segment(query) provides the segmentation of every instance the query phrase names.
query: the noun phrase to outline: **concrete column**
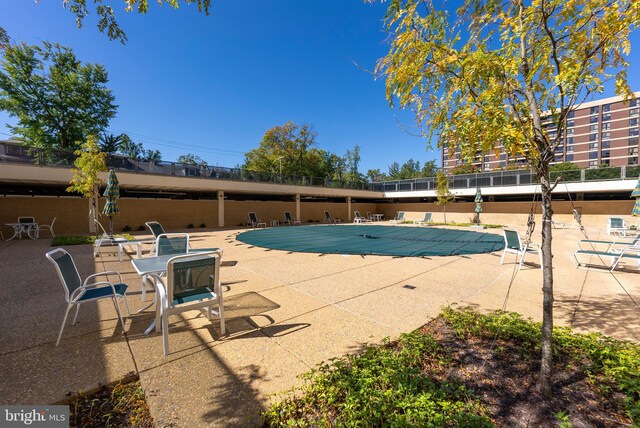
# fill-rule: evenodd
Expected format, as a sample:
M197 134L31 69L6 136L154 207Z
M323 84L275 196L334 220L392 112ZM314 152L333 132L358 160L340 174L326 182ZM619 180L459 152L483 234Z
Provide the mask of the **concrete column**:
M296 212L295 219L301 221L302 223L301 214L301 205L300 201L301 199L300 194L296 194L295 197L295 202Z
M348 222L351 222L351 211L352 213L351 206L351 198L349 195L347 198L347 210L348 208L347 218Z
M224 191L219 190L217 193L218 209L218 227L224 227L225 225L224 212L225 212L224 205Z

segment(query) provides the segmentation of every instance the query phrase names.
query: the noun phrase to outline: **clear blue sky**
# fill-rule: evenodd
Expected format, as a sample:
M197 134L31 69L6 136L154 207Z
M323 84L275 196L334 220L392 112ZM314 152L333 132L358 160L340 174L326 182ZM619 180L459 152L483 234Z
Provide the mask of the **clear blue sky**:
M117 117L109 124L112 133L125 132L148 149L160 149L164 160L171 161L186 153L198 154L211 165L232 167L243 162L243 153L256 147L265 131L288 121L311 124L318 134L318 147L342 155L357 144L361 151L360 172L377 168L386 173L393 160L402 164L411 158L422 163L435 158L440 165L440 153L426 150L427 141L406 133L415 131L411 113L390 109L385 98L383 81L375 81L369 72L387 51L386 35L382 30L382 19L388 3L365 4L362 0L336 0L308 1L292 0L214 1L210 17L197 12L194 6L182 5L178 11L150 0L150 11L145 15L116 10L119 21L129 38L126 45L110 40L96 29L93 17L86 19L83 29L77 30L72 14L61 6L61 1L4 0L0 9L0 24L14 40L35 44L45 40L71 47L81 61L104 64L109 73L110 85L119 106ZM632 90L640 90L640 60L633 60L629 74ZM633 37L631 58L639 58L640 36L637 31ZM8 138L4 124L13 120L0 111L0 138ZM113 0L111 6L122 7L124 1ZM603 96L613 95L610 89Z

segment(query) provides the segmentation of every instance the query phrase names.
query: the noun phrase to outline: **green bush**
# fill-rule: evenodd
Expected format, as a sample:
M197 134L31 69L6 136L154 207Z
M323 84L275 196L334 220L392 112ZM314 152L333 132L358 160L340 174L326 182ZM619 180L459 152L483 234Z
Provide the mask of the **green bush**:
M132 227L128 225L125 225L122 229L123 232L128 232L132 230Z
M137 230L139 231L143 231L145 230L145 226L143 225L139 225L141 226L138 226Z
M206 228L207 227L206 224L202 223L201 223L199 227L202 228Z
M194 228L194 224L191 223L187 225L187 228L191 229Z

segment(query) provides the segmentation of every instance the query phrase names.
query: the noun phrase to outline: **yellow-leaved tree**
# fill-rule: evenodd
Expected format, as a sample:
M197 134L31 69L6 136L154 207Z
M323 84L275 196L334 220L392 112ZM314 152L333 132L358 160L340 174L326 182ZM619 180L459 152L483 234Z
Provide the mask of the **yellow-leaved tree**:
M390 34L391 44L388 54L377 63L377 76L386 79L387 99L393 105L414 110L417 124L422 126L427 137L438 136L438 144L453 149L460 147L463 158L472 159L479 153L496 152L501 145L511 155L523 155L537 175L541 185L543 274L542 349L539 388L544 397L551 397L553 304L552 239L552 190L556 184L549 179L549 165L561 143L567 114L592 94L602 92L604 82L614 80L616 93L628 99L632 94L626 80L627 59L631 49L628 35L640 25L640 0L466 0L454 14L438 7L430 0L391 0L389 5L385 25ZM550 117L556 126L548 130L543 127L543 120Z

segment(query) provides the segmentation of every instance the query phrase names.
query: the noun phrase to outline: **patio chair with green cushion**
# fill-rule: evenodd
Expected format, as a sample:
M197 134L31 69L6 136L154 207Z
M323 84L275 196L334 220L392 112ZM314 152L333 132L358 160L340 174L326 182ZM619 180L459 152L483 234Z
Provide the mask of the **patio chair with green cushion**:
M58 336L56 346L59 344L68 316L69 312L74 305L76 309L72 324L73 326L76 322L79 310L81 304L108 298L112 299L124 333L125 327L118 301L118 299L124 299L128 316L130 314L128 304L126 298L126 293L128 286L122 282L122 278L118 272L114 271L99 272L91 275L82 281L72 257L67 251L61 248L57 248L46 253L46 257L54 266L65 291L65 298L68 304ZM112 282L107 280L110 277L116 277L118 281ZM104 280L96 281L96 279L105 276Z
M361 216L360 212L358 211L354 211L354 223L370 222L371 221L366 218Z
M518 232L512 229L503 229L505 246L501 260L501 264L503 264L507 253L516 254L516 263L518 263L518 269L523 265L525 254L538 254L540 265L542 268L542 253L538 245L530 242L522 241ZM520 261L518 262L518 257L520 257Z
M332 217L329 211L324 211L324 215L323 222L326 223L333 224L337 223L341 223L341 219Z
M289 211L284 211L284 215L285 219L284 218L283 224L294 225L298 224L299 225L301 224L300 220L298 220L294 219Z
M186 233L165 233L160 235L156 238L155 251L155 255L158 256L178 254L184 254L188 252L189 246L189 235Z
M416 221L416 224L420 224L431 223L432 221L432 213L430 212L426 212L424 215L423 219Z
M207 318L211 320L212 314L220 319L220 334L225 335L224 307L219 273L222 251L213 251L204 253L179 255L170 259L167 264L167 273L165 277L152 274L156 288L159 303L156 312L156 331L162 331L163 337L163 352L165 356L169 354L169 316L188 311L206 309Z
M624 259L632 260L636 260L638 269L640 272L640 242L636 241L635 244L626 246L618 250L615 249L611 249L607 251L585 250L579 249L571 254L576 267L588 267L588 263L583 263L578 260L578 256L588 256L590 260L594 255L602 263L606 266L605 258L610 258L611 263L610 268L611 271L615 270L619 265L620 261Z
M618 217L609 217L607 224L607 235L627 236L628 229L626 228L625 219Z
M392 223L402 223L404 220L404 213L403 211L399 211L396 217L393 217L395 218L389 221Z

